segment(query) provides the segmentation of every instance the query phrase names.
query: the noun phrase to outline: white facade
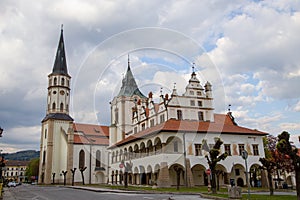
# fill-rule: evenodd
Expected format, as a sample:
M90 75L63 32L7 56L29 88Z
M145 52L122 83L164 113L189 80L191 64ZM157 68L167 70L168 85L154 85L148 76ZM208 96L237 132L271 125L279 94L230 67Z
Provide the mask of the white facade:
M69 115L70 91L70 82L71 76L68 75L64 50L62 32L53 71L49 76L46 116L42 122L40 168L39 183L63 183L64 179L62 172L68 171L66 177L68 185L73 182L78 183L82 182L81 169L85 169L83 173L85 183L94 184L124 184L124 173L129 172L129 183L135 185L151 185L155 184L162 187L168 187L176 184L176 173L180 170L180 183L184 185L208 185L207 176L205 172L208 167L206 156L209 150L214 144L216 138L220 138L224 143L221 147L221 153L226 152L230 155L224 160L218 163L217 168L221 174L217 176L221 184L228 184L233 180L239 185L245 185L245 162L240 155L242 150L246 150L249 155L247 160L248 168L256 170L260 164L259 158L264 156L262 138L266 133L238 126L234 120L231 113L225 114L214 114L212 85L208 82L202 85L193 71L186 87L186 91L180 96L175 87L171 94L161 95L158 103L153 101L153 95L151 91L147 97L141 93L136 83L128 62L128 68L119 93L110 103L111 109L111 126L92 125L75 123ZM71 171L76 169L73 181Z

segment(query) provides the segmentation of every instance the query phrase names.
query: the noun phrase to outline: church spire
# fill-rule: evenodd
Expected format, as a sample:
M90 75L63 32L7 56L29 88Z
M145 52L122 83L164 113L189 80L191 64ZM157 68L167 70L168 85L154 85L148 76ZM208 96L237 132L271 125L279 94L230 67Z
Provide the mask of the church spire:
M56 56L52 72L53 75L62 75L69 76L68 73L66 59L66 55L64 46L63 29L63 24L61 27L61 32L58 46L56 54Z
M130 96L137 95L142 98L146 98L146 96L142 94L137 85L131 70L130 66L130 62L129 55L128 56L128 64L127 71L124 78L123 77L121 89L118 95L119 96Z

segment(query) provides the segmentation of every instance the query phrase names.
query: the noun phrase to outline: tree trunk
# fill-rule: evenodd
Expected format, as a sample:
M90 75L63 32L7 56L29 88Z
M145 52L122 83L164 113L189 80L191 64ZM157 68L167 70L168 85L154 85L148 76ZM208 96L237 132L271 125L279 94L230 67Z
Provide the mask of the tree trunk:
M273 194L274 196L274 191L272 179L272 174L271 173L267 171L268 180L269 184L269 189L271 197Z
M211 185L212 193L214 194L218 193L216 191L216 176L214 171L212 171Z
M82 180L82 184L85 185L84 176L83 171L81 171Z

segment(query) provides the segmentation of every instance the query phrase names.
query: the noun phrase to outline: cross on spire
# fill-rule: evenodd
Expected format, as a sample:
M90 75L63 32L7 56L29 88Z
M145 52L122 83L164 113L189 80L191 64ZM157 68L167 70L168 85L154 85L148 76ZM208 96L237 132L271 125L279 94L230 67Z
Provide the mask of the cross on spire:
M195 63L193 61L192 66L192 72L195 73Z

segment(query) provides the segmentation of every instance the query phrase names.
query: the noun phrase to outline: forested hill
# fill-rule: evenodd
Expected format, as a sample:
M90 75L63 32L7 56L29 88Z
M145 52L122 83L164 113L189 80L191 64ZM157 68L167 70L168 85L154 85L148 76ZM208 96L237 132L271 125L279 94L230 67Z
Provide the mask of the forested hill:
M39 158L40 153L39 151L31 150L27 150L25 151L21 151L14 153L3 153L2 155L4 156L5 160L14 160L25 161L29 161L34 158Z

